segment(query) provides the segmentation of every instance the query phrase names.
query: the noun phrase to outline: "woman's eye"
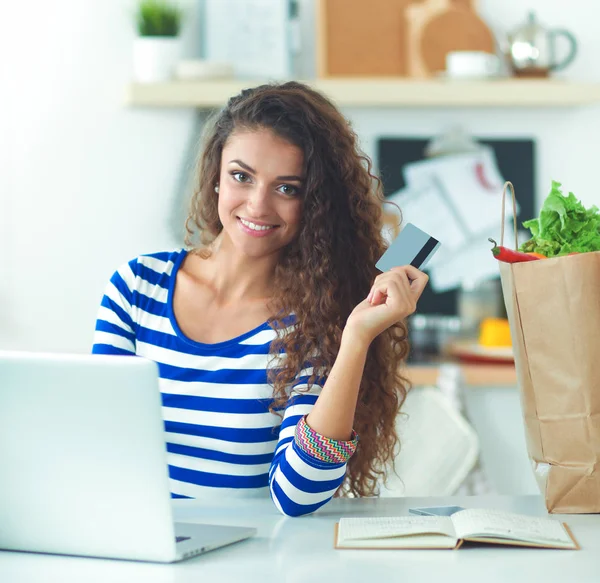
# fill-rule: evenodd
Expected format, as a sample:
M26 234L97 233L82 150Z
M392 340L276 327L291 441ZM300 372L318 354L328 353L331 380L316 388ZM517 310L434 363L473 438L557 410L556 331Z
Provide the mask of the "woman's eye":
M295 196L298 194L298 190L296 187L286 184L280 186L278 190L284 194L288 196Z
M245 183L249 181L250 177L245 173L240 171L235 171L231 173L235 180L241 183Z

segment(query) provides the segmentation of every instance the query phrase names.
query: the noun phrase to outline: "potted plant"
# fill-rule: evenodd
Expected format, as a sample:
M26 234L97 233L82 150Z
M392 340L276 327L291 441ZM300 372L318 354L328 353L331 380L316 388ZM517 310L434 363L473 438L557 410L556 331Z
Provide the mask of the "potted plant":
M172 75L174 68L181 55L181 46L180 33L182 21L182 10L174 3L168 0L139 0L136 13L136 23L138 35L134 42L134 80L138 82L160 82L169 80Z

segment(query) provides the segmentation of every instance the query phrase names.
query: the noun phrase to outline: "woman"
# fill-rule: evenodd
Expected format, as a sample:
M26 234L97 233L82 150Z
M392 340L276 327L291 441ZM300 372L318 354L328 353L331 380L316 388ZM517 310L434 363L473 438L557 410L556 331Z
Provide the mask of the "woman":
M414 311L428 276L409 265L379 275L374 265L384 251L380 183L371 173L371 162L357 150L357 138L339 111L323 96L297 81L248 89L232 99L209 126L205 136L187 227L189 249L140 256L119 269L111 278L99 312L93 351L97 353L136 354L154 360L159 366L172 496L201 498L210 494L270 495L281 513L298 516L315 511L335 494L372 495L396 449L395 419L407 391L397 368L409 352L404 319ZM201 243L192 243L198 231Z

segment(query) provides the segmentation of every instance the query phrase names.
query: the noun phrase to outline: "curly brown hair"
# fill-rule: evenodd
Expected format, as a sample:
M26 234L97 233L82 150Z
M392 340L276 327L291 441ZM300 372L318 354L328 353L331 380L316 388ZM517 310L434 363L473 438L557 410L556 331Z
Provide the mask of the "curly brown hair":
M366 297L378 272L375 265L387 246L382 234L382 188L380 180L373 174L371 160L359 150L357 137L348 122L333 104L320 93L297 81L246 89L231 99L206 127L186 229L186 245L193 248L192 239L198 232L203 248L195 250L205 257L210 254L209 247L223 229L218 214L218 197L214 188L219 180L223 147L234 131L269 129L279 137L300 148L304 154L305 182L303 189L302 223L297 238L283 250L275 272L272 305L272 314L296 314L296 326L288 330L274 317L269 321L278 334L270 349L273 356L285 351L286 357L278 367L268 370L273 389L272 411L280 410L290 400L290 387L307 362L314 368L308 387L319 377L326 377L334 364L347 318L357 304ZM360 438L356 452L349 462L345 480L336 495L367 496L377 494L378 485L400 446L394 423L410 386L398 369L409 351L406 322L399 322L378 336L370 346L359 391L354 427Z

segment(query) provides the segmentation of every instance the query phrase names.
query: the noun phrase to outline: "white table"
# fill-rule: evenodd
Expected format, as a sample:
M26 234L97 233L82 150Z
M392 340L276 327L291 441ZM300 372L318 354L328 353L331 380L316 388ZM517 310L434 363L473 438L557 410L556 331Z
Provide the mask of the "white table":
M343 515L403 515L413 506L457 504L466 507L496 508L529 514L547 515L539 496L490 496L484 497L349 499L332 501L316 514L301 518L287 518L279 514L268 499L215 501L209 503L189 500L174 500L177 521L253 526L258 528L258 534L253 538L177 564L167 565L7 552L0 552L0 582L5 583L61 582L110 583L191 583L243 581L249 583L287 582L372 583L382 581L465 583L472 582L547 583L571 581L597 583L600 579L600 515L564 515L556 517L568 523L583 550L575 551L497 547L492 546L451 550L366 550L333 550L333 524Z

